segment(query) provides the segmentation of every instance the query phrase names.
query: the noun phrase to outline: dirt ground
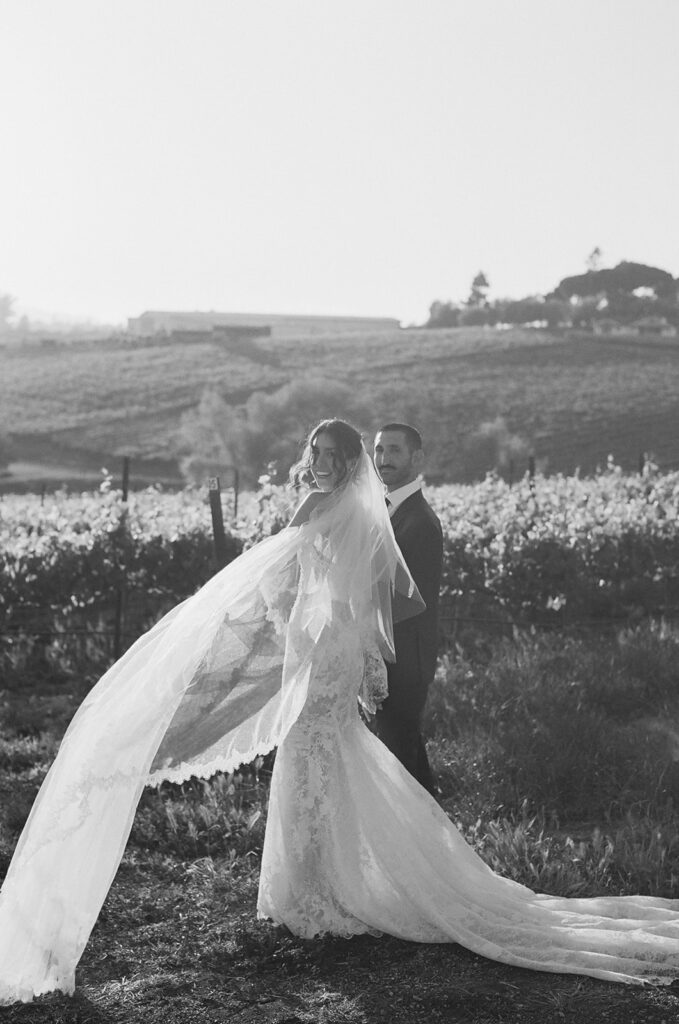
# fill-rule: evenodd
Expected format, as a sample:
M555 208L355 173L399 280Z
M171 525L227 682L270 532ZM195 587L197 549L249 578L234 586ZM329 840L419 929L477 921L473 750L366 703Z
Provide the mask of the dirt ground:
M679 985L667 988L631 987L568 975L540 974L491 962L453 945L423 945L382 937L304 941L291 936L286 930L255 920L257 874L236 878L227 866L207 860L187 865L161 856L127 854L77 971L75 996L54 995L0 1010L0 1020L12 1024L314 1024L449 1024L548 1024L560 1022L598 1024L669 1024L679 1019Z

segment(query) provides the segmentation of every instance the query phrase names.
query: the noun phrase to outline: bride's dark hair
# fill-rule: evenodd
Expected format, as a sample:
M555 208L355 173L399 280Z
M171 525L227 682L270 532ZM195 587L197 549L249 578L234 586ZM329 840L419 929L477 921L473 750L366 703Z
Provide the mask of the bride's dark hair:
M311 471L313 463L313 448L319 435L323 433L329 434L335 445L334 459L338 476L338 482L341 483L347 475L349 461L357 459L363 450L362 436L358 430L345 421L337 418L331 418L320 421L310 432L305 442L301 459L290 468L290 482L297 487L300 483L309 484L313 479Z

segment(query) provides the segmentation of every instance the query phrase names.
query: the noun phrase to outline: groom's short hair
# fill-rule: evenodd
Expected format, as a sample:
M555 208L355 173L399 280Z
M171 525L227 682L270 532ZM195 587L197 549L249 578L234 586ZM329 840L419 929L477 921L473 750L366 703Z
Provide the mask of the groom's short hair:
M410 424L398 422L394 422L383 425L379 429L380 432L391 431L396 431L401 432L404 436L408 447L411 452L423 449L422 438L418 430Z

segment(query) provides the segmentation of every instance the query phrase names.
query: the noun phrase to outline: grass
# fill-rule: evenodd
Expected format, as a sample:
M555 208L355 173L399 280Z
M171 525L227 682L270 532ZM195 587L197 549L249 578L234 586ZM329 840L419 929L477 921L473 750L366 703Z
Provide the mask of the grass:
M592 471L612 453L623 468L636 469L641 451L649 451L665 468L676 466L676 395L679 388L679 346L646 339L611 339L520 330L462 329L330 336L322 338L262 338L251 356L208 344L124 349L107 348L0 353L0 427L16 435L17 457L38 456L43 445L45 461L69 449L85 462L127 452L138 460L177 458L179 448L178 429L182 413L197 404L205 385L216 386L232 405L242 403L254 389L271 390L313 374L349 386L369 430L386 419L411 419L421 426L430 454L428 472L431 481L470 480L485 472L487 455L473 438L478 426L504 416L510 431L523 438L549 472Z
M320 1022L334 1024L473 1022L670 1022L679 1012L679 992L612 985L572 976L543 975L490 962L454 945L423 946L386 937L305 941L255 918L256 892L271 758L237 774L144 792L123 862L79 966L75 998L55 995L1 1012L8 1023L173 1024ZM444 790L444 807L492 868L542 891L571 895L632 892L672 893L679 877L679 827L670 747L645 746L642 721L662 715L673 721L678 639L670 630L645 626L603 641L560 637L516 637L443 659L428 714L429 747ZM52 653L49 674L29 647L3 662L0 745L0 862L4 867L70 714L92 679L91 651ZM557 749L568 715L582 725L569 731L562 753ZM26 673L41 670L27 700ZM594 751L588 721L595 723L601 754ZM559 770L547 772L550 751L559 754ZM587 776L587 788L566 783L580 772ZM616 741L621 729L628 748Z

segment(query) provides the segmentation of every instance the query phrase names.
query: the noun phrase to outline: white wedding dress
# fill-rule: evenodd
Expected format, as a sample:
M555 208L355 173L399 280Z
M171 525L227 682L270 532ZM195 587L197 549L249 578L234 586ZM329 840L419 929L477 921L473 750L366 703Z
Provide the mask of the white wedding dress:
M679 976L679 901L639 896L572 899L542 895L494 873L465 841L442 809L363 723L357 711L357 691L364 672L364 651L359 629L347 624L327 630L321 640L305 706L277 753L272 781L259 888L258 913L308 939L324 933L348 936L372 931L424 943L456 942L481 955L504 963L544 971L583 974L618 982L670 983ZM372 659L367 668L377 681L380 674L380 659Z
M679 976L679 901L642 897L565 899L543 896L494 874L464 841L447 816L360 720L357 700L369 707L386 694L384 659L393 657L392 620L419 613L423 606L395 542L377 475L364 452L348 480L317 508L307 524L280 533L244 553L146 634L105 674L76 713L31 811L0 893L0 1004L29 999L52 990L73 991L77 964L119 864L143 786L228 771L277 746L262 863L258 912L303 936L381 932L420 942L457 942L492 959L541 970L586 974L615 981L667 984Z

